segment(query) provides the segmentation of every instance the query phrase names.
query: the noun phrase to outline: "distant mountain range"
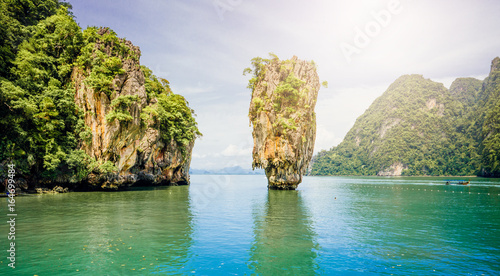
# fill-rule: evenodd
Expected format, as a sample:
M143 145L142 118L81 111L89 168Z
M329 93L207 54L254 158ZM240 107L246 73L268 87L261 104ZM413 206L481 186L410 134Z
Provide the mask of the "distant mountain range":
M203 170L190 168L190 174L193 175L247 175L265 175L265 173L263 169L257 169L253 170L249 169L245 169L239 166L235 166L231 167L226 167L221 169L215 170Z

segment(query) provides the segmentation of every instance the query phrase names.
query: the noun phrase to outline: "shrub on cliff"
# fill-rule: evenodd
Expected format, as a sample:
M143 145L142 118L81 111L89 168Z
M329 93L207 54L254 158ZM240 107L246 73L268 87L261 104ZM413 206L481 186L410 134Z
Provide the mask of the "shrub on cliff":
M193 109L189 108L187 100L182 96L172 92L167 80L162 78L158 79L149 68L141 65L141 70L145 75L145 82L146 92L148 99L156 98L156 103L147 107L142 111L141 118L142 122L146 125L150 125L161 131L161 137L164 142L168 143L173 140L184 152L185 147L193 140L202 135L197 126L197 123L194 118L195 114Z

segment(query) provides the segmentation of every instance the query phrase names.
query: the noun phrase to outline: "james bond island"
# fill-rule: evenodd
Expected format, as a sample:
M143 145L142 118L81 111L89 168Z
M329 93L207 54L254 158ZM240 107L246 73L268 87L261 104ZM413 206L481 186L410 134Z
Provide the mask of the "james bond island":
M250 122L253 127L252 133L254 142L252 168L264 168L268 180L268 188L273 189L296 189L302 180L302 176L306 171L313 154L316 131L316 121L314 109L320 87L320 83L314 62L300 60L295 56L289 60L281 60L276 56L272 54L270 59L264 59L259 57L252 59L253 70L249 68L245 69L244 74L253 73L248 86L252 91L249 115Z

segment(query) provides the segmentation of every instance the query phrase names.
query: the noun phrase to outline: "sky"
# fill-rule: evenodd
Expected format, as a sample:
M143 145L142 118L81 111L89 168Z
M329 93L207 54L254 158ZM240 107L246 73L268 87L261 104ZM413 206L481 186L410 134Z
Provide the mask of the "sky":
M317 64L320 81L328 81L328 88L320 88L316 107L317 129L315 152L328 149L339 144L359 116L399 77L406 74L420 74L429 79L443 83L447 88L457 77L475 77L482 80L488 75L492 59L500 55L500 0L434 0L311 0L307 1L289 0L183 0L68 0L73 6L72 11L80 27L98 26L109 27L141 49L141 64L151 68L155 75L169 80L172 90L184 96L197 115L198 127L204 136L196 140L191 163L192 168L209 170L235 166L251 169L253 141L248 116L251 92L247 87L249 76L242 76L243 69L250 66L250 60L256 56L265 57L271 52L283 59L288 59L295 55L304 60L313 60Z

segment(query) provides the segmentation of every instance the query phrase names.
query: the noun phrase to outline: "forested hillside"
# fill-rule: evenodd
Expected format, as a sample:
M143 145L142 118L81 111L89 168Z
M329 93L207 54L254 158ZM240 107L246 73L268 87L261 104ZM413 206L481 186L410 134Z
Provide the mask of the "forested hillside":
M6 162L14 162L19 182L31 187L53 183L78 183L82 181L101 185L105 182L114 187L121 183L138 181L136 174L145 175L150 172L148 181L155 182L162 171L167 169L163 158L173 158L178 155L180 165L188 167L194 139L201 134L193 117L194 113L182 96L174 94L170 89L168 81L157 78L147 67L139 65L140 49L129 41L120 38L109 28L92 27L82 30L75 21L71 13L69 4L55 0L38 0L14 1L0 0L0 130L0 171L4 169ZM118 178L118 174L135 176L127 178ZM97 180L106 174L108 180ZM164 171L165 177L173 177ZM147 151L154 149L153 154Z
M456 79L448 90L441 84L424 78L419 75L408 75L398 78L359 118L340 144L328 151L322 151L314 157L311 174L316 175L475 175L498 176L500 171L499 163L500 155L500 111L499 58L493 61L490 76L483 81L471 78Z
M480 151L482 159L482 165L480 169L480 175L500 177L500 58L498 57L493 60L490 75L485 80L483 84L483 89L478 101L477 122L478 120L477 126L482 127L478 132L481 133L481 138Z

